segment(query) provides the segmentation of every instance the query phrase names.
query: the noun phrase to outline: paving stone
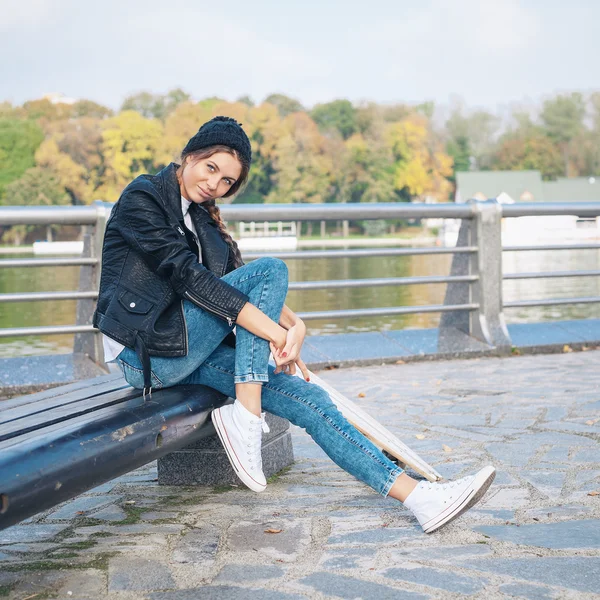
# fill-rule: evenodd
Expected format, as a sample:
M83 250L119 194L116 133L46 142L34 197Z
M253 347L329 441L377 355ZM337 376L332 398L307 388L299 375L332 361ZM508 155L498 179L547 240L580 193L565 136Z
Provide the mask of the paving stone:
M330 536L327 543L330 544L359 545L367 544L368 545L373 544L378 545L394 543L401 539L412 538L422 538L422 532L416 526L412 528L400 527L391 527L368 530L358 531L337 535Z
M273 591L264 589L230 586L214 586L210 585L192 589L172 591L168 592L156 592L146 595L151 600L196 600L200 599L223 600L305 600L305 596L279 591Z
M547 518L552 517L569 517L578 516L590 512L591 508L580 505L575 505L571 506L567 505L568 506L555 506L544 508L536 508L525 511L525 514L530 517L543 517Z
M506 471L497 468L495 478L493 484L495 486L506 486L519 485L519 481Z
M93 513L93 518L96 519L108 521L121 521L127 518L127 514L122 508L118 506L113 505L102 509L97 512Z
M528 503L529 493L527 489L520 488L516 489L501 489L494 495L483 499L480 506L487 509L498 508L514 509L524 506Z
M517 558L472 559L461 563L465 568L507 575L514 578L539 582L549 585L581 591L597 593L600 579L600 557L579 557L551 557Z
M106 495L102 496L81 496L63 505L48 515L47 519L52 520L64 520L73 519L84 515L97 508L114 502L118 502L121 498L111 495Z
M585 449L580 451L574 455L573 460L574 463L600 463L600 449L597 448L593 449Z
M122 525L105 525L82 527L76 529L75 534L86 536L96 533L109 533L115 535L144 534L163 534L167 535L178 534L185 526L181 524L154 524L138 523L140 524Z
M521 583L516 584L507 584L499 587L499 591L510 596L514 596L531 600L552 600L556 596L550 589Z
M566 477L566 472L561 472L549 471L522 471L520 475L542 493L552 497L559 496L564 485Z
M220 531L215 525L209 524L201 524L196 526L193 530L187 532L176 541L172 554L172 561L178 563L188 563L201 564L205 565L214 562L218 547L220 536Z
M61 546L60 544L54 543L19 543L15 544L12 544L0 547L0 550L9 552L32 553L36 553L47 552L55 549Z
M286 562L292 562L307 547L310 541L310 528L307 519L285 520L279 519L257 522L242 521L235 523L228 531L228 547L235 552L258 552L268 557ZM265 533L267 529L283 530L279 533Z
M534 456L537 448L528 444L512 442L513 443L494 443L486 445L485 448L495 459L499 460L508 465L519 467L525 466L530 459Z
M143 513L141 517L143 521L153 521L166 519L170 520L174 519L178 516L179 512L167 511L154 511L148 512Z
M467 556L486 556L492 554L491 548L486 544L468 544L461 546L409 547L390 551L389 555L392 561L402 563L412 559L434 560L448 562L453 562L455 558Z
M476 579L472 577L457 574L428 567L423 567L416 565L397 567L388 569L382 572L385 577L399 581L405 581L442 589L448 591L466 595L471 595L481 590L488 581L480 578Z
M252 582L260 580L265 580L277 578L283 576L285 572L281 567L273 565L252 565L230 564L224 566L217 577L212 581L216 583L225 582L241 583L239 582Z
M596 549L600 548L600 520L581 520L577 521L565 521L554 523L546 523L526 524L518 526L514 525L502 525L478 526L473 529L500 540L512 542L518 544L535 546L556 549L577 548Z
M578 487L590 481L594 481L600 478L600 470L582 470L584 471L579 471L576 475L575 483Z
M108 579L108 592L133 591L142 591L174 588L176 585L169 570L161 561L141 558L131 558L120 556L109 560Z
M0 532L0 544L6 544L28 542L34 542L51 539L70 525L67 524L34 524L30 525L15 525Z
M321 557L318 564L319 567L327 570L334 569L369 569L376 568L379 562L376 557L376 551L371 547L366 548L354 547L349 548L345 547L338 548L326 547L325 551Z
M106 573L97 569L86 569L78 571L74 570L67 574L65 579L61 582L61 586L56 588L56 597L71 600L87 599L96 600L104 596L106 592Z
M567 416L568 412L568 407L564 406L550 406L547 410L544 420L547 421L558 421L562 419Z
M417 600L429 598L429 596L419 593L396 589L379 584L366 581L350 577L323 572L316 572L300 580L299 583L329 596L347 599L371 599L377 598L377 600Z
M568 462L569 448L567 447L560 447L552 448L540 459L544 462L552 462L550 463L559 462Z

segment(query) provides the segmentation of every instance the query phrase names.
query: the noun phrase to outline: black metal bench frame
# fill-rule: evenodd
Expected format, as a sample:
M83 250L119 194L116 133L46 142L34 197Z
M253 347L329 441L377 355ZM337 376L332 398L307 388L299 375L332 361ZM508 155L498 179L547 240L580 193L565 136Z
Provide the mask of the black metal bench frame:
M157 390L143 398L142 392L129 386L120 375L113 374L54 388L44 392L3 401L0 407L0 529L8 527L200 439L215 434L209 412L227 401L227 396L207 386L178 386Z

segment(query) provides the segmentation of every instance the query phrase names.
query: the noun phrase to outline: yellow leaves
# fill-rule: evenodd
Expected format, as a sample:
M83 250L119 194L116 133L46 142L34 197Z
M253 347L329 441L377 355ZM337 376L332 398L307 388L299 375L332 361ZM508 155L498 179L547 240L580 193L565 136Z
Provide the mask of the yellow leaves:
M443 443L442 447L444 451L444 452L449 453L453 451L454 450L450 447L444 444Z
M280 529L271 528L264 530L265 533L272 534L277 534L282 532L283 530L284 529Z
M361 392L359 394L358 392L358 397L363 398L366 396L365 393Z
M600 495L600 491L592 491L587 494L589 496L596 496Z
M587 425L593 426L599 419L590 419L592 420L588 420L584 423Z
M421 434L415 434L415 438L421 440L425 439L425 435Z

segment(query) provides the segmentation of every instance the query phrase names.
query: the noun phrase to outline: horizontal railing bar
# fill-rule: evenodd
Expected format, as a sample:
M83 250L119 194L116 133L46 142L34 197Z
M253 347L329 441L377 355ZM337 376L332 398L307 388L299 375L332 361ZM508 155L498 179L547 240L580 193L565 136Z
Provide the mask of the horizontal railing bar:
M600 296L594 297L559 298L542 300L523 300L507 302L503 304L504 308L528 307L561 305L572 304L579 304L600 303Z
M529 202L519 202L512 204L501 204L502 213L502 217L540 216L567 215L582 217L595 217L600 216L600 202L545 202L541 203Z
M441 203L435 204L398 202L376 203L337 203L308 204L304 203L276 204L232 204L220 206L224 221L252 221L256 222L273 220L306 221L333 220L420 218L439 218L468 219L473 217L475 212L474 206L470 204Z
M467 275L465 276L434 276L391 278L376 278L352 280L328 280L316 281L294 282L289 283L288 290L306 290L340 288L367 287L374 287L404 285L437 284L459 282L473 282L479 279L477 275Z
M51 335L94 332L98 331L91 325L68 325L66 326L56 326L34 327L0 329L0 338L29 336L34 335Z
M42 292L20 293L14 293L0 294L0 303L5 302L17 302L40 301L74 300L85 299L97 299L98 295L98 291L61 291L57 292Z
M13 225L46 225L50 224L73 225L95 225L98 218L98 205L91 205L87 206L0 206L0 225L6 226ZM105 203L101 203L104 208L110 210L113 204Z
M559 271L537 272L528 272L504 274L502 278L506 280L527 279L554 278L571 277L577 277L600 276L600 270L582 270L580 271Z
M95 265L99 262L97 258L54 258L52 259L0 259L0 268L14 268L37 267L46 267L50 266L54 267L63 266L76 266Z
M600 249L600 244L559 244L557 245L548 245L526 246L509 246L503 247L503 251L535 251L558 250L577 250Z
M335 250L314 250L266 253L246 252L242 255L245 260L252 260L264 257L275 257L283 259L302 259L325 258L343 258L350 257L354 258L363 257L390 256L430 255L441 254L447 254L474 253L478 251L478 246L465 246L463 247L451 247L399 248L357 249Z
M452 305L427 305L407 307L390 307L366 309L355 309L298 313L299 318L308 320L334 318L363 317L408 314L446 312L465 310L471 311L479 309L479 304L475 303L470 304Z

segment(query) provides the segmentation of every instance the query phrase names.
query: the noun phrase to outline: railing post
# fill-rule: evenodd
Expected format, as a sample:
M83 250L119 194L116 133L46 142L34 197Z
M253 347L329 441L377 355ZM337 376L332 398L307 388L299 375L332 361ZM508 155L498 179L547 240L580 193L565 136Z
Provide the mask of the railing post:
M478 246L478 251L474 254L454 254L450 275L475 275L479 278L471 283L456 283L448 285L444 304L479 303L479 309L471 312L464 311L443 314L439 328L443 331L449 327L453 327L496 348L506 349L511 347L511 341L504 319L502 293L502 259L501 226L502 212L501 205L495 200L489 200L484 202L470 201L474 207L473 219L462 219L456 246Z
M88 266L82 266L80 272L79 291L99 290L100 282L102 250L108 212L102 201L96 201L95 204L97 217L95 226L85 226L83 237L84 245L82 257L97 258L96 264ZM104 360L102 338L100 332L96 331L91 333L76 334L74 341L74 353L82 353L87 355L95 362L103 368L107 368ZM96 299L83 299L78 301L77 308L76 325L83 325L91 323L92 318L96 305Z

